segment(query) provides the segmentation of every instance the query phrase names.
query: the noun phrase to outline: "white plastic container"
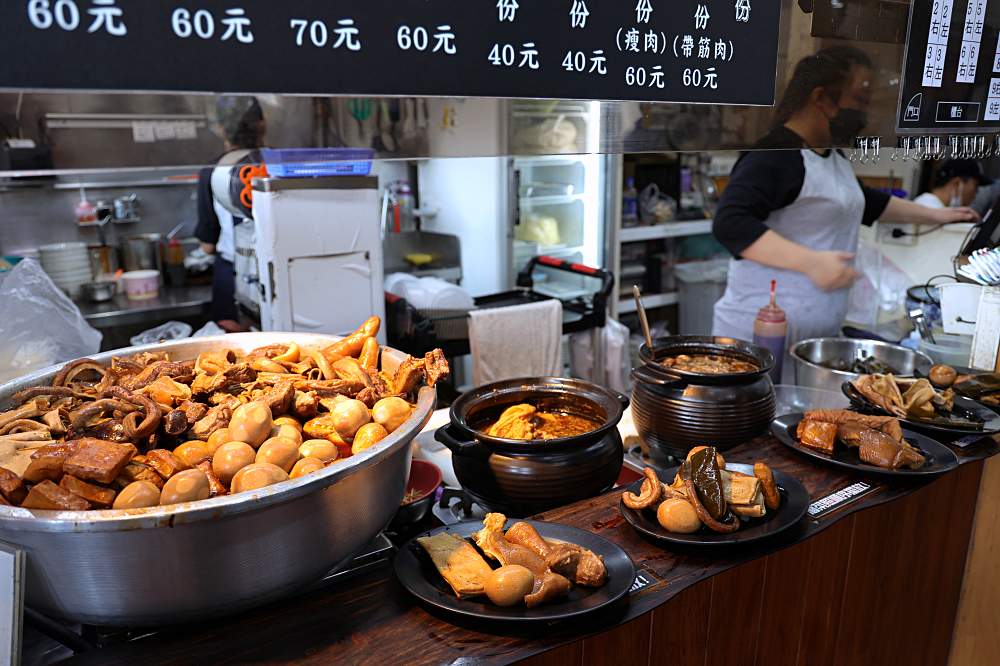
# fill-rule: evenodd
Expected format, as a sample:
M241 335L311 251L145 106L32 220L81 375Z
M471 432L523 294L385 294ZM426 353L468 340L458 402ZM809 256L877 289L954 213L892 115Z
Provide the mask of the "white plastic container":
M678 326L680 335L711 335L715 304L725 292L728 274L729 259L714 259L676 264L674 270L678 284L679 321Z
M159 292L159 281L160 275L158 271L154 270L139 270L126 272L122 274L121 279L124 293L129 300L146 300L156 298Z
M967 335L954 335L945 333L938 328L933 331L935 343L921 339L919 346L922 351L932 358L935 363L964 367L968 367L972 349L973 336Z

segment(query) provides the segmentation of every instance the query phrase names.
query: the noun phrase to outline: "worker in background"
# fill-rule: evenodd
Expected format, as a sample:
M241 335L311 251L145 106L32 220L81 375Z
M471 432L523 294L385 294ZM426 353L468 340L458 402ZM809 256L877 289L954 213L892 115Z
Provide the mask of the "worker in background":
M201 242L201 247L207 254L215 254L212 296L211 317L222 328L230 332L241 330L235 302L235 275L234 271L235 245L234 227L244 219L238 219L218 202L212 194L211 181L212 167L199 171L197 210L198 218L195 235ZM260 103L254 97L220 97L218 104L219 121L224 131L226 153L236 150L252 150L263 146L266 132L266 125Z
M968 159L950 159L941 164L934 176L931 190L922 194L915 198L914 202L930 208L937 208L970 206L976 198L979 188L991 185L993 181L984 176L981 166L977 161Z
M847 313L849 290L859 275L853 264L860 226L879 219L892 223L933 224L972 221L978 216L968 208L931 209L862 185L854 174L850 163L835 146L852 145L867 124L867 111L872 95L873 64L865 53L849 46L830 47L798 62L778 109L773 130L750 151L743 154L734 168L713 222L713 234L733 255L725 293L715 306L713 334L751 341L757 311L768 303L771 280L777 281L780 306L785 310L789 323L788 344L807 338L838 335Z

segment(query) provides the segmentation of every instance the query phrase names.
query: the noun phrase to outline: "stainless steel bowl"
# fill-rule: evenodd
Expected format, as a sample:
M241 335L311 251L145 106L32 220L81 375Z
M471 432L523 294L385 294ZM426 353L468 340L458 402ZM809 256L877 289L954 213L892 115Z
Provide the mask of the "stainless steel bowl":
M857 373L836 370L824 367L819 363L834 359L855 360L859 352L875 358L888 364L899 371L899 376L911 376L916 369L926 374L934 362L925 354L897 345L878 341L843 338L815 338L802 341L792 347L791 352L795 367L796 385L804 386L840 392L843 382L859 377Z
M92 302L103 302L110 301L114 296L117 290L117 283L109 280L107 281L99 281L81 284L81 293L83 297Z
M0 506L0 540L23 549L27 555L27 604L41 613L90 624L124 626L157 625L231 613L280 598L314 581L327 572L344 564L387 525L403 499L411 455L410 443L428 421L435 405L435 389L423 387L411 418L383 441L346 461L316 473L247 493L170 506L143 509L76 512L42 511ZM106 363L114 356L145 350L169 351L176 359L192 359L200 352L224 347L247 351L263 345L293 341L306 345L331 343L336 337L298 333L247 333L168 342L103 353L92 357ZM0 406L18 389L49 382L59 368L54 366L0 386ZM406 356L386 349L382 361L391 370Z

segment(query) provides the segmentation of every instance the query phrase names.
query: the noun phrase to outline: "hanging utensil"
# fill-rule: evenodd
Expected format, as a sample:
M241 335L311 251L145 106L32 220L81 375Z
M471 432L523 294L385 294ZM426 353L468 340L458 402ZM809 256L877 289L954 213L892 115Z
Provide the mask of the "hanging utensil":
M645 309L642 303L640 290L637 285L633 285L633 294L635 299L638 315L648 349L651 355L653 352L653 343Z

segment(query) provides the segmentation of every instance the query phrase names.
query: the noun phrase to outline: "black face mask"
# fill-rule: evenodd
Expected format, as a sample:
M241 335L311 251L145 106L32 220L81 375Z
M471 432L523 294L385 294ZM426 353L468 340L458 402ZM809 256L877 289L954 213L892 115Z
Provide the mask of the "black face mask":
M829 122L831 138L837 145L846 146L853 146L855 139L868 123L867 113L862 110L850 108L841 108Z

